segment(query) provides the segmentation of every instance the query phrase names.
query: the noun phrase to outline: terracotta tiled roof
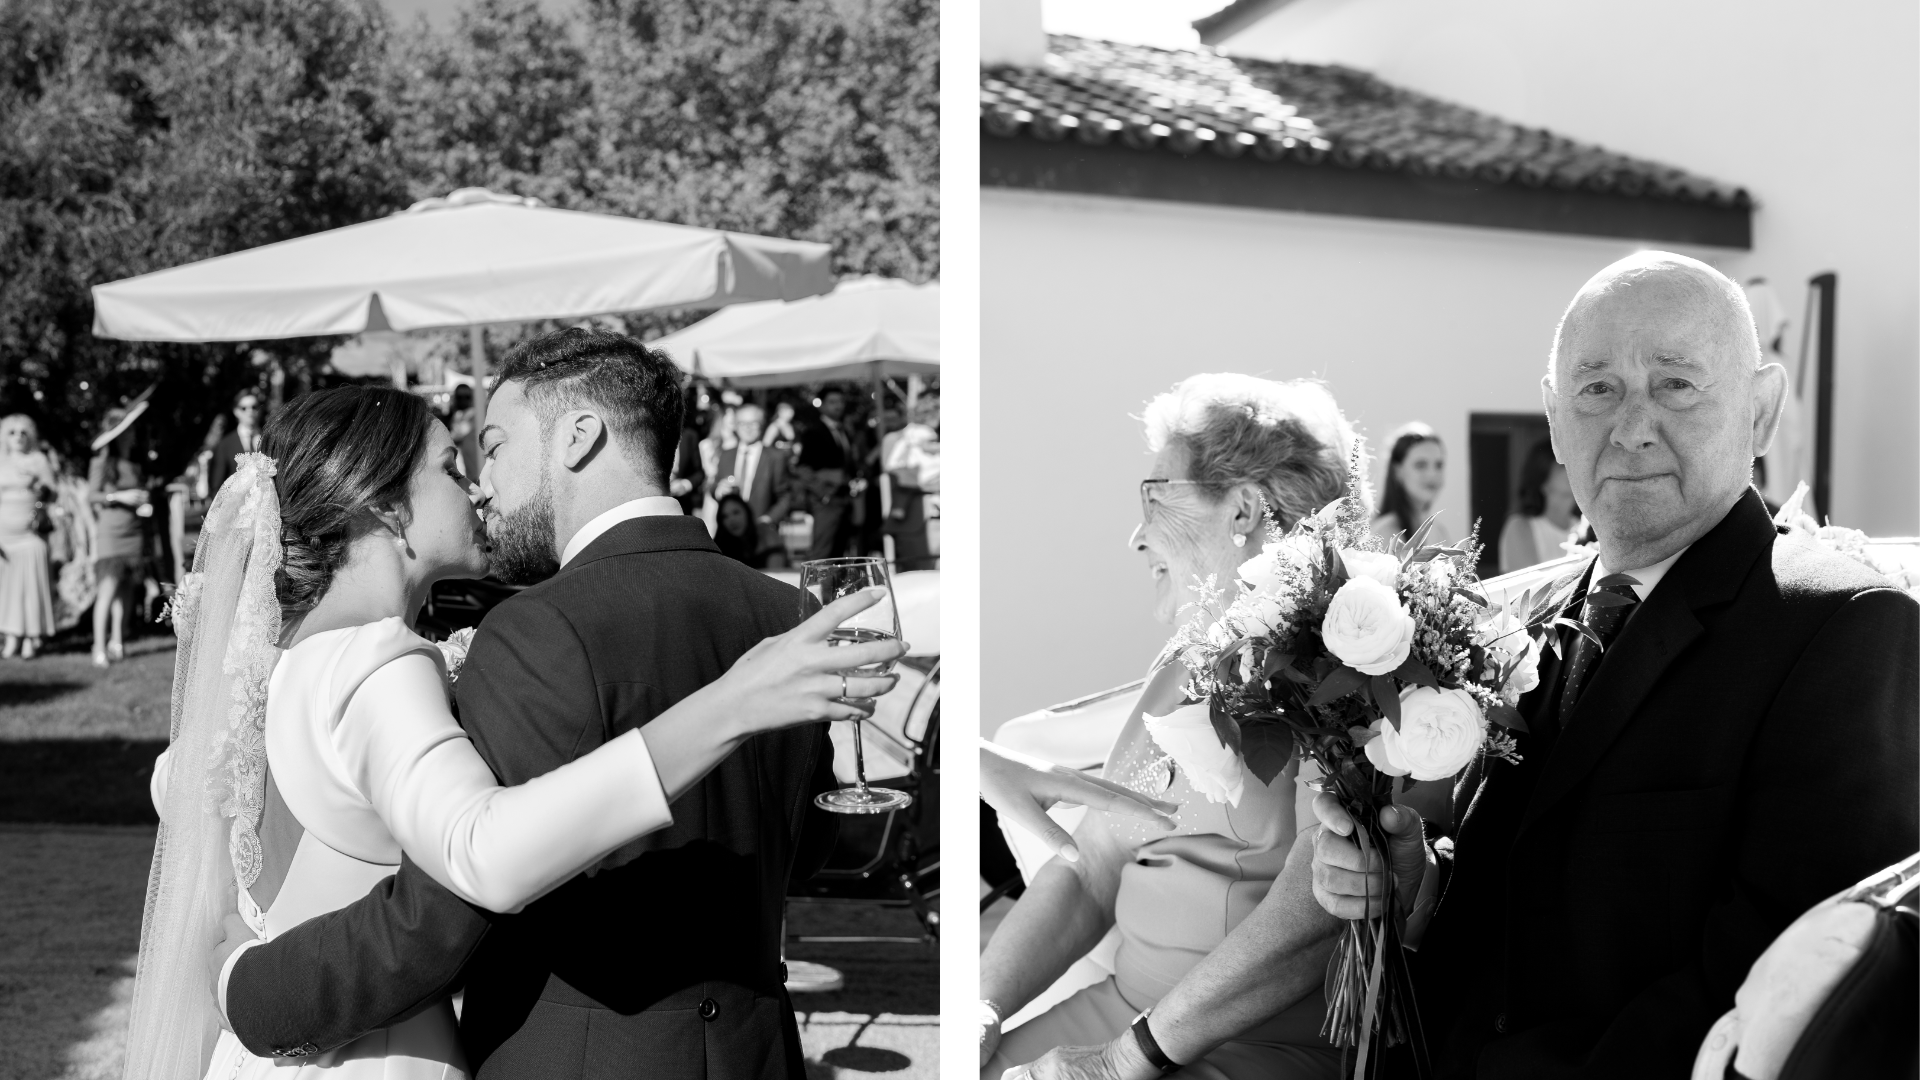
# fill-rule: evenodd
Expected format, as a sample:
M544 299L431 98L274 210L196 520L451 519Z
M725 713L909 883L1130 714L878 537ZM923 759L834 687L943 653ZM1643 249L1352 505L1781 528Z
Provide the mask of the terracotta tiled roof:
M1365 72L1339 66L1229 58L1207 49L1175 51L1052 34L1049 53L1041 67L984 67L980 78L982 130L995 137L1119 144L1141 151L1213 154L1428 175L1739 208L1753 205L1745 189L1518 124L1389 84Z

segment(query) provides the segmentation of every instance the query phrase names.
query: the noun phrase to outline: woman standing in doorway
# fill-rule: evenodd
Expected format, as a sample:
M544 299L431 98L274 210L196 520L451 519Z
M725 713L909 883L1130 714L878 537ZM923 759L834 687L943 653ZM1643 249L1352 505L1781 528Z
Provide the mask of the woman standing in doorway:
M142 576L146 554L146 526L152 515L152 498L143 469L132 459L133 423L146 410L144 401L131 410L119 408L108 410L102 434L93 441L96 452L89 469L88 498L97 516L94 562L96 593L93 615L93 663L101 668L124 657L125 589Z
M1384 537L1409 536L1431 518L1444 484L1446 451L1436 432L1424 423L1412 422L1399 429L1393 437L1379 513L1371 525L1373 532ZM1446 544L1452 541L1450 530L1436 519L1427 537L1429 543Z

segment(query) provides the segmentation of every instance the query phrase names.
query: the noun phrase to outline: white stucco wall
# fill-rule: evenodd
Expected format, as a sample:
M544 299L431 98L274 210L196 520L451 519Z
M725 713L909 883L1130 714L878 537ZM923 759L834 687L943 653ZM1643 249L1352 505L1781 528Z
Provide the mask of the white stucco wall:
M1759 201L1753 249L1723 266L1738 279L1760 274L1771 280L1794 316L1787 355L1797 357L1807 278L1829 269L1839 274L1833 450L1834 520L1884 536L1920 533L1920 5L1907 0L1830 4L1783 0L1297 0L1220 44L1231 55L1348 64L1410 88L1747 187Z
M1138 516L1137 484L1151 464L1136 416L1149 398L1190 373L1231 370L1279 378L1320 376L1373 444L1408 419L1435 425L1449 448L1449 477L1441 508L1458 536L1468 525L1467 425L1469 412L1535 412L1554 324L1577 287L1599 268L1643 245L1532 233L988 189L982 191L982 728L989 734L1011 716L1139 677L1168 632L1150 618L1152 594L1143 559L1124 547ZM1728 252L1688 248L1686 253L1723 266Z

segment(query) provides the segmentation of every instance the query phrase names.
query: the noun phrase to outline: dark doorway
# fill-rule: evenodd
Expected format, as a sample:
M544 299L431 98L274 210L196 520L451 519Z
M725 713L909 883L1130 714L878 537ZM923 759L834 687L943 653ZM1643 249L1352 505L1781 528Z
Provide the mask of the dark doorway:
M1520 472L1532 447L1550 437L1545 413L1471 413L1470 418L1469 451L1470 516L1479 523L1482 552L1478 567L1480 577L1489 578L1499 574L1499 537L1516 498Z

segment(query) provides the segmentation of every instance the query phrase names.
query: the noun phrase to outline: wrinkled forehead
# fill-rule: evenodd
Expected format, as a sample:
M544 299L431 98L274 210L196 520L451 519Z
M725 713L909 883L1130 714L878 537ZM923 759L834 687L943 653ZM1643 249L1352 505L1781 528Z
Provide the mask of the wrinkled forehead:
M1182 439L1172 438L1155 454L1147 478L1184 480L1193 478L1190 474L1192 456Z
M1701 272L1685 266L1665 266L1597 276L1576 295L1563 320L1555 347L1556 375L1600 366L1677 364L1715 371L1751 369L1759 363L1757 339L1749 312L1735 290Z

